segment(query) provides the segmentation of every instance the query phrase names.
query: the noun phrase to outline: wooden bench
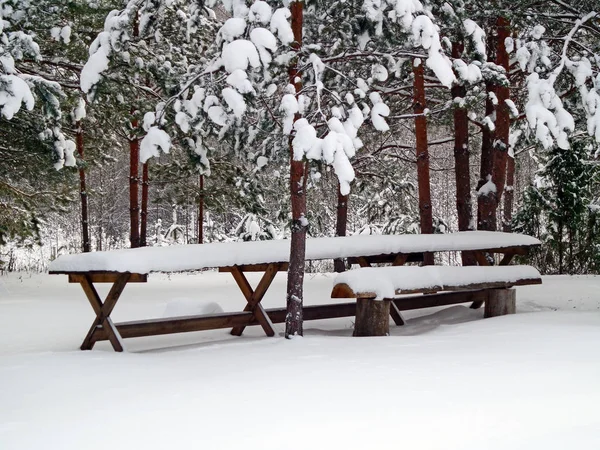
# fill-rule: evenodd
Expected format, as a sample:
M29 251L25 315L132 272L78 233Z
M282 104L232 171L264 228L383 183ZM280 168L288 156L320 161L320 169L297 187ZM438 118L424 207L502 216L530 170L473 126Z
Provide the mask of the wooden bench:
M331 296L335 298L356 298L356 316L354 336L381 336L389 334L389 321L390 315L397 325L403 325L402 310L472 302L485 304L484 318L516 313L516 292L512 286L530 285L543 283L538 270L530 266L427 266L423 267L404 266L396 267L361 268L338 275L335 280ZM419 296L397 297L406 294L424 294Z
M97 341L109 340L115 351L124 351L122 339L166 334L230 328L232 334L240 336L247 326L260 325L267 336L275 336L273 324L285 322L286 307L266 309L261 302L278 272L287 270L290 247L288 239L272 241L197 244L163 247L150 247L68 255L62 255L50 264L49 274L67 274L69 282L80 284L96 315L91 327L81 346L81 350L91 350ZM530 248L541 244L537 239L522 234L472 231L441 235L365 235L330 238L308 238L306 244L306 261L345 259L365 267L375 263L387 263L399 267L407 262L421 260L424 252L472 251L481 265L490 264L486 254L502 254L500 264L508 264L515 255L525 255ZM151 272L177 272L201 270L216 267L219 271L231 273L247 303L242 311L169 318L136 320L132 322L113 323L110 316L128 283L146 283ZM356 308L354 301L350 303L337 303L303 306L304 320L313 320L354 316ZM96 290L95 283L112 283L110 291L103 302ZM256 286L252 287L246 276L247 272L263 272L262 278ZM480 295L469 296L475 308L481 306L486 299ZM404 303L415 308L422 307L422 303ZM398 324L402 316L392 315ZM199 288L199 300L203 294Z

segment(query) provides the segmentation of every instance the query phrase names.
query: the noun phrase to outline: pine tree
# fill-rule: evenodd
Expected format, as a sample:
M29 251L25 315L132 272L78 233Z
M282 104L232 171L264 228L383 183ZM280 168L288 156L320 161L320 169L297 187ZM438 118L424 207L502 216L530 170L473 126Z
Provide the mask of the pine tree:
M577 140L569 150L553 147L547 152L542 170L538 174L535 184L529 187L522 206L514 221L515 231L531 234L542 240L546 247L540 250L541 254L534 255L540 266L548 273L586 273L590 270L598 270L598 244L600 237L595 221L596 214L592 205L593 198L592 191L599 173L597 166L589 164L589 145Z

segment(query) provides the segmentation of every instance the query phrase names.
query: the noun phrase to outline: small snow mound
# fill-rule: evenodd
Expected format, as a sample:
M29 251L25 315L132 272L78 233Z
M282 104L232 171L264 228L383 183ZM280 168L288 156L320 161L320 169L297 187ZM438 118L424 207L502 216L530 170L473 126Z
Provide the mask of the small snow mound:
M182 297L180 298L174 298L168 302L163 313L162 317L175 317L196 315L215 314L224 312L223 308L216 302L203 302L193 298Z

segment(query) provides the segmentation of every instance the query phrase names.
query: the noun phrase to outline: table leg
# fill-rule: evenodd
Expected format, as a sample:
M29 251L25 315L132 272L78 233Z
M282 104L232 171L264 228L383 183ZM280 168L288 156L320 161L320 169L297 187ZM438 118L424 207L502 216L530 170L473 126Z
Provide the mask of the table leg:
M480 266L490 266L490 263L485 252L481 251L473 251L473 253L477 261ZM473 309L478 309L482 307L484 303L483 301L475 301L471 304L470 308Z
M394 302L392 301L390 305L390 314L396 325L399 326L405 325L405 322L403 317L400 311Z
M499 264L501 266L509 265L515 255L515 253L505 253L503 257Z
M102 302L91 280L90 276L84 274L80 279L80 283L90 303L96 314L96 317L81 346L81 350L91 350L96 342L95 335L102 330L105 332L115 351L122 352L123 348L121 337L118 331L110 318L110 315L129 280L129 273L122 273L114 283L109 292L104 302Z
M235 280L247 301L244 311L252 311L256 319L262 327L266 335L271 337L275 335L272 322L260 302L266 293L279 269L279 263L269 264L263 276L257 286L255 290L253 289L242 271L239 267L233 266L231 272ZM237 326L230 331L232 335L240 336L243 332L246 326Z

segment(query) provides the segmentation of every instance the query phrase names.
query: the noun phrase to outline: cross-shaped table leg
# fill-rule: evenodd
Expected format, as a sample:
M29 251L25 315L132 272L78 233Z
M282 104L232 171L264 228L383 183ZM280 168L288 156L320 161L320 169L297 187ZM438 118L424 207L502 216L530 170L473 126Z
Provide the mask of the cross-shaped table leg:
M269 264L255 290L253 289L242 271L239 267L235 266L231 267L231 272L235 280L247 301L244 311L252 311L255 318L261 325L267 336L274 336L275 334L271 320L261 304L261 301L272 282L279 269L278 263ZM246 326L237 326L230 331L232 335L240 336L243 332Z
M124 273L119 275L110 290L104 302L102 302L95 288L89 275L81 275L79 281L90 303L96 314L96 318L93 323L81 346L81 350L91 350L96 342L95 335L101 331L105 332L115 351L119 352L123 352L123 347L120 334L111 320L110 315L130 277L130 273Z

